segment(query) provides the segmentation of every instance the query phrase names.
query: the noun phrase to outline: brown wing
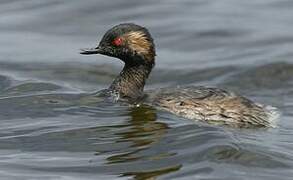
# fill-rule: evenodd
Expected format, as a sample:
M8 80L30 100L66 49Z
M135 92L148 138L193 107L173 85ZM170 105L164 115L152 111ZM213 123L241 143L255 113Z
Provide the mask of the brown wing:
M216 124L222 124L234 127L263 127L270 126L269 115L266 109L262 105L255 103L248 99L220 89L214 88L199 87L189 86L190 87L174 88L165 88L152 92L150 96L152 100L152 104L165 110L186 118L198 120L205 121Z

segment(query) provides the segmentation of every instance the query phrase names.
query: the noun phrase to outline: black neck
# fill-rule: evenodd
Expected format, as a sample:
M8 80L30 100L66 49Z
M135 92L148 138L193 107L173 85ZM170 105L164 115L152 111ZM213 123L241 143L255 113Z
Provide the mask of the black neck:
M119 93L120 97L125 98L129 98L134 100L139 98L143 95L143 91L146 79L147 79L152 69L152 65L146 64L131 64L126 62L124 67L122 71L120 72L119 76L115 78L115 79L109 88L111 90L117 92L115 93Z

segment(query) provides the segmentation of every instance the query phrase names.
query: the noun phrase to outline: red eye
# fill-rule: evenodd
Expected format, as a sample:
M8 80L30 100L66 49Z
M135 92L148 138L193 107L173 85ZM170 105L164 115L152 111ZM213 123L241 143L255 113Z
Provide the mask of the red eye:
M117 38L113 41L114 46L115 45L116 46L120 46L121 45L123 41L122 38L119 37Z

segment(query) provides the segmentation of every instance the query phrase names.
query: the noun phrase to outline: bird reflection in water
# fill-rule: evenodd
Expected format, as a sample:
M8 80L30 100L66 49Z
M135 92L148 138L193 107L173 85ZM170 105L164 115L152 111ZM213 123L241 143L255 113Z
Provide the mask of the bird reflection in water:
M157 120L156 110L150 107L147 106L137 107L132 108L128 115L130 116L128 123L130 128L123 132L116 133L120 138L114 143L128 142L132 143L128 149L127 147L127 152L123 152L115 155L113 155L107 158L107 163L112 165L125 163L125 164L129 165L128 172L121 173L121 176L131 176L135 179L155 179L155 177L175 171L179 170L182 166L179 164L175 165L171 165L166 166L166 163L158 166L158 161L175 155L177 154L173 153L169 153L166 149L162 150L155 147L164 137L167 133L169 128L167 124ZM146 162L146 166L142 165L142 161ZM131 163L131 161L135 167L136 166L133 170ZM141 168L137 167L141 165Z

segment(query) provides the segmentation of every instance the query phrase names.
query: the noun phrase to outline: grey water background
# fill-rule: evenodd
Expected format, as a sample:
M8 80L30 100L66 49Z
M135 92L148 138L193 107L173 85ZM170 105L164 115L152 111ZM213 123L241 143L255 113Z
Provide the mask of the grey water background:
M0 0L0 163L0 179L126 179L257 179L288 180L293 178L293 112L293 32L293 1L285 0L252 0L248 1L234 0L213 1L209 0L177 0L147 1L125 0L114 1L88 0L45 0ZM135 108L124 105L106 103L90 94L108 86L123 66L121 62L115 59L103 56L79 56L79 48L95 46L106 30L121 22L132 22L148 27L155 40L157 49L156 66L147 84L147 89L162 87L193 84L219 87L235 91L259 102L277 107L281 113L277 128L270 129L258 129L250 130L219 127L191 121L150 107Z

